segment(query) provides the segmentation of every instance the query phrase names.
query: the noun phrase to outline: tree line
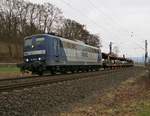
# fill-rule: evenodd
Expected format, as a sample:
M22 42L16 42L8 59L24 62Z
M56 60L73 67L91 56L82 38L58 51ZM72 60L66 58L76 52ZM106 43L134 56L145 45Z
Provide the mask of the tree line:
M58 34L59 35L68 39L74 40L77 39L82 41L86 43L87 44L95 46L99 46L100 43L98 35L92 34L85 28L85 25L81 24L76 21L70 19L66 19L63 15L63 12L59 8L54 5L50 3L37 4L35 3L27 2L23 0L2 0L0 3L0 41L2 41L16 44L16 50L18 46L22 45L24 37L30 35L34 34L47 33L51 33L53 32Z

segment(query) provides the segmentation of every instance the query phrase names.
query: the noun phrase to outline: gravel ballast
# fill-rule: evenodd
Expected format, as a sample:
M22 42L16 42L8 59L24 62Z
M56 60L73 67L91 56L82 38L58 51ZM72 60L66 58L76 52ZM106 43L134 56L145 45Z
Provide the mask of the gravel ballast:
M22 90L16 90L9 92L4 92L0 93L0 116L59 116L59 113L64 111L65 112L71 110L74 103L80 102L85 99L93 95L94 95L95 92L100 91L98 92L103 92L103 90L109 88L116 87L123 81L131 77L144 73L146 71L142 68L126 68L125 70L119 71L115 73L103 75L95 76L88 78L77 80L63 82L52 84L39 86L39 87L26 88Z

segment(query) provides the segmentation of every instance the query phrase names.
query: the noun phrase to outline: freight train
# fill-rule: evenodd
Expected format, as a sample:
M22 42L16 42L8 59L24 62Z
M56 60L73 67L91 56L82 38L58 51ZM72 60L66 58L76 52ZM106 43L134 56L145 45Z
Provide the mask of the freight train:
M76 40L70 40L63 38L62 37L49 34L39 34L35 35L29 36L24 39L24 47L23 51L24 55L23 57L24 63L20 64L19 67L20 67L22 71L30 71L34 74L43 75L44 72L51 72L51 74L54 74L58 72L65 73L69 71L72 72L87 71L93 71L93 70L97 71L101 68L107 68L114 67L114 65L125 66L133 66L133 62L134 61L123 58L119 58L111 57L110 55L102 53L100 49L99 48L88 45L80 41ZM119 60L120 64L118 62Z

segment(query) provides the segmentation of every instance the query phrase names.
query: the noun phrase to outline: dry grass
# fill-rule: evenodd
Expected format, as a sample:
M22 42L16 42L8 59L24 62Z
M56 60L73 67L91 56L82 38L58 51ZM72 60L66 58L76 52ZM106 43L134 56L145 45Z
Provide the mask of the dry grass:
M93 104L88 104L84 105L80 104L76 105L73 111L60 114L62 115L60 116L150 116L150 79L149 77L141 76L136 78L131 78L120 85L118 89L116 89L106 90L104 94L101 97L100 94L97 98L95 103Z

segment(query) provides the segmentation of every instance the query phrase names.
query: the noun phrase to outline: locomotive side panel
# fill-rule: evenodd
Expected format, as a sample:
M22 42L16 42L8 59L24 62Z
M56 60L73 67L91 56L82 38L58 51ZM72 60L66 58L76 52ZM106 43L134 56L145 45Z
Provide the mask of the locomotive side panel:
M62 40L61 38L62 44L63 42L63 46L67 59L67 63L71 64L82 65L100 65L101 61L100 63L100 60L98 60L99 56L101 56L101 51L100 53L98 49L93 47L93 48L84 44L81 44L67 40Z
M48 36L48 40L49 52L47 58L46 64L50 66L57 65L65 65L67 60L66 56L62 43L59 38Z

